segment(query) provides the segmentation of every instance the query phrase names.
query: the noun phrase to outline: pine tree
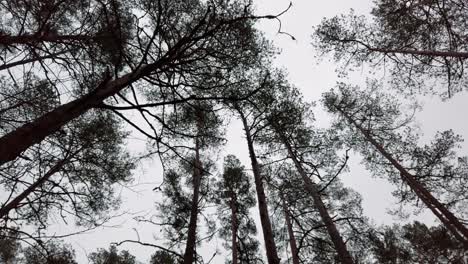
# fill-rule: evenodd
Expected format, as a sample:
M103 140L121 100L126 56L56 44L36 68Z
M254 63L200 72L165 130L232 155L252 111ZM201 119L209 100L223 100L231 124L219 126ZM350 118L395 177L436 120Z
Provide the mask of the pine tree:
M227 263L237 264L244 263L262 263L258 254L259 248L259 244L255 237L257 231L254 221L250 215L249 210L255 206L255 198L249 178L239 160L234 155L227 155L224 161L224 170L220 180L216 183L215 197L214 198L218 207L218 217L220 221L220 235L226 242L225 244L226 248L231 250L232 254L231 259Z
M454 163L455 153L453 148L460 139L449 132L443 132L439 138L432 145L421 148L416 145L417 137L407 127L408 120L402 117L401 106L397 101L377 90L374 94L362 92L355 88L340 84L336 92L332 91L324 95L324 102L329 112L336 114L349 125L348 132L353 140L350 144L363 154L370 169L377 173L384 172L389 175L392 182L399 183L403 182L409 190L397 190L401 200L413 202L419 200L432 211L453 235L463 243L467 244L468 231L460 219L451 212L449 208L466 199L465 194L466 184L464 178L466 167L466 159L458 159L459 164ZM344 128L342 124L338 124L338 127Z

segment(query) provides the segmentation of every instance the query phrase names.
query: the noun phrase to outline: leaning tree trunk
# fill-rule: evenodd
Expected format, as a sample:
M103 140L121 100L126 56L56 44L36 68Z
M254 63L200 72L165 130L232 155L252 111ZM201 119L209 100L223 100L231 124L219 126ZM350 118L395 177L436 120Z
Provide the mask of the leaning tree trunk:
M277 249L274 241L272 228L269 216L268 208L264 189L261 175L259 166L253 146L253 142L249 127L245 116L242 111L238 107L237 111L238 111L243 124L247 142L254 178L258 202L259 211L263 234L266 250L267 259L269 264L280 264L279 258L277 253Z
M284 134L277 129L277 132L286 148L290 157L293 161L300 175L304 182L306 189L313 199L315 206L319 212L321 218L325 225L336 250L341 263L349 264L353 264L353 259L346 246L334 222L330 216L326 207L322 200L317 187L315 183L308 177L306 173L298 159L294 153L290 144Z
M17 208L24 199L25 199L40 186L46 182L50 177L56 173L69 161L70 157L69 155L68 157L60 161L50 169L42 176L38 179L26 189L12 200L0 209L0 218L2 218L6 216L12 209Z
M238 251L237 234L238 230L237 213L236 201L235 197L235 193L231 191L231 199L230 203L231 211L231 222L232 242L232 246L231 244L232 250L232 264L238 264Z
M170 56L167 56L154 63L143 66L136 70L121 77L111 81L108 75L97 88L86 95L82 97L60 106L29 123L24 125L5 135L0 138L0 165L13 160L29 147L40 142L46 137L57 131L64 125L83 114L92 108L97 107L107 98L117 93L130 84L164 65L170 60Z
M285 199L283 195L281 195L282 201L282 205L285 217L289 239L289 242L291 250L292 260L293 264L299 264L299 258L297 244L296 239L293 232L292 223L288 207L287 207Z
M468 247L468 229L460 222L458 218L454 215L427 190L421 183L416 180L414 176L405 169L398 161L393 158L391 154L386 151L381 144L380 144L361 126L340 108L335 106L340 113L344 116L351 125L353 125L363 134L367 141L371 143L377 150L384 157L399 171L402 178L408 185L425 204L440 220L446 227L446 228L452 232L455 237L463 243L465 247Z
M191 205L190 219L189 221L187 241L185 250L183 264L193 264L195 260L196 236L197 225L197 221L199 210L199 200L200 188L202 176L202 165L200 159L200 136L199 138L201 127L201 118L197 118L197 127L198 131L197 135L195 139L195 159L194 163L193 184L193 195Z

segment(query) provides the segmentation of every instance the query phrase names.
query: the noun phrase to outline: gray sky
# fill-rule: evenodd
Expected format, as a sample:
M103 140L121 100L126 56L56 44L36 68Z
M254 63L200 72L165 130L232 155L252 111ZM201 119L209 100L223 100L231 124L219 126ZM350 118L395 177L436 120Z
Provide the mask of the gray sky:
M281 17L282 25L281 30L293 35L296 41L285 35L277 35L279 23L273 20L261 21L258 25L281 51L276 61L277 66L284 67L289 73L290 81L302 90L306 99L310 101L319 100L322 93L333 87L337 79L334 65L325 59L319 62L314 58L314 52L310 43L313 26L318 24L323 17L328 17L348 12L351 7L359 14L369 13L371 4L370 0L331 0L325 1L295 0L290 10ZM111 221L102 227L87 234L78 235L65 239L75 247L79 263L88 263L86 255L100 247L107 248L110 243L128 239L138 240L138 235L142 242L148 242L162 245L163 240L162 235L157 228L137 223L131 219L133 214L142 215L154 213L154 203L160 196L151 190L160 182L162 177L160 163L156 162L142 164L135 172L135 179L132 188L120 188L123 202L120 212L126 214ZM359 157L352 156L350 162L351 171L341 178L346 186L353 188L363 196L364 213L377 224L391 224L394 220L387 212L387 208L392 208L395 201L391 195L392 188L385 180L372 178L361 166ZM464 119L467 108L468 94L463 93L446 102L442 102L436 97L424 97L424 111L417 114L417 119L426 138L432 137L437 131L451 128L463 137L468 138L466 123L458 121ZM236 121L231 124L227 133L228 140L224 153L236 154L247 168L250 164L240 123ZM277 14L289 6L289 0L257 0L258 14ZM142 262L147 262L154 249L136 245L126 244L118 249L127 249ZM317 123L321 126L326 126L331 118L318 108L315 112ZM144 141L132 139L129 146L135 153L144 149ZM76 231L76 228L57 224L53 229L58 234ZM216 240L201 250L205 256L211 256L216 246ZM426 212L416 218L432 224L432 216ZM351 81L360 83L366 76L358 72ZM214 258L213 263L224 263L224 255ZM466 142L460 152L466 154ZM258 212L256 208L252 211L257 219ZM219 238L217 248L222 248ZM264 240L259 235L259 241ZM139 135L134 136L138 138L143 138Z

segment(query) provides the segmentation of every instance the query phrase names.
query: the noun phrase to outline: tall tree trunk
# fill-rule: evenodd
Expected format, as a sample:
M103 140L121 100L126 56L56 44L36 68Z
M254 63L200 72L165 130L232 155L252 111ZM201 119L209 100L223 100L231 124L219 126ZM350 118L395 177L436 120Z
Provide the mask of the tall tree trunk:
M287 227L289 239L289 242L291 250L292 260L293 264L299 264L299 258L297 245L295 236L293 231L291 218L289 212L284 196L281 193L283 212L284 210L285 219Z
M196 238L197 222L198 215L199 211L199 200L200 188L202 177L202 166L200 158L200 138L202 123L202 118L200 117L201 113L197 113L197 135L195 139L195 159L194 163L193 184L193 195L191 205L190 219L189 221L187 241L184 256L183 264L193 264L195 259Z
M346 118L351 125L353 125L363 134L367 141L371 143L377 150L383 156L399 171L402 178L416 194L426 205L441 221L453 234L457 238L463 243L465 247L468 247L468 229L460 222L458 218L454 215L442 204L419 182L415 179L413 175L406 170L399 162L392 157L392 155L385 150L382 145L377 142L368 132L346 113L340 108L336 107L339 112Z
M305 171L293 151L291 146L289 142L283 133L277 129L276 129L288 152L296 167L304 182L305 187L308 192L312 196L315 206L319 212L321 218L325 225L336 250L341 263L352 264L353 260L351 255L347 249L345 244L334 222L330 216L327 209L322 200L317 187L315 183L308 177Z
M232 264L238 264L238 255L237 234L238 230L237 215L237 211L235 195L231 190L231 199L230 203L231 211L231 222L232 242L232 246L231 244L232 250Z
M263 183L258 162L256 156L253 145L253 142L247 120L241 109L238 108L237 111L238 111L243 124L247 142L254 177L259 209L261 223L266 250L267 259L269 264L279 264L279 258L277 253L277 249L274 241L272 229L264 190Z
M30 195L37 188L46 182L50 177L56 173L68 162L71 157L69 156L60 161L50 169L42 176L38 179L26 189L12 200L1 208L0 209L0 218L2 218L7 215L13 209L18 207L22 201Z
M40 142L46 137L52 134L58 130L64 125L81 115L90 109L99 106L103 100L117 93L130 84L164 65L171 59L167 56L154 63L143 66L136 70L121 77L111 81L108 75L97 88L82 97L60 106L29 123L22 126L0 138L0 165L13 160L29 147Z

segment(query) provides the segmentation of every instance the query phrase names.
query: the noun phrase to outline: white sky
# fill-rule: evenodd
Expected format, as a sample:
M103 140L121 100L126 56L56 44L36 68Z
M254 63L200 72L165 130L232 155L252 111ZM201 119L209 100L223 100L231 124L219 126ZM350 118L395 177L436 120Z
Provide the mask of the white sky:
M281 17L282 30L296 37L296 42L287 36L276 34L279 24L273 20L263 21L258 25L282 52L276 61L277 65L288 69L290 81L302 90L307 100L319 100L322 93L335 85L337 79L334 65L325 60L319 63L314 58L314 52L311 45L312 26L317 25L323 17L328 17L348 12L351 7L359 14L369 13L371 0L329 0L325 1L295 0L290 10ZM137 231L142 242L158 243L154 238L159 238L159 244L162 245L162 235L155 227L139 224L132 220L132 216L127 214L112 221L105 228L99 228L88 234L74 236L67 239L75 248L79 264L88 263L86 255L100 247L108 248L110 243L128 239L138 240ZM391 224L394 219L385 212L396 202L391 195L392 187L384 180L372 178L359 164L359 157L352 156L350 161L351 171L341 178L346 185L361 193L363 200L364 213L377 223ZM442 102L437 98L424 98L424 110L416 116L426 137L432 137L436 131L451 128L457 133L468 139L466 122L459 122L464 119L467 108L468 94L463 93L446 102ZM131 189L121 188L123 202L121 211L141 215L154 212L154 203L160 196L151 191L161 180L161 167L157 161L152 164L145 164L135 172L135 182ZM246 167L250 166L242 129L238 121L229 126L228 141L225 152L237 155ZM258 14L277 14L289 6L289 0L257 0ZM147 262L154 249L128 244L118 249L128 249L139 261ZM315 113L318 124L325 127L331 118L318 108ZM143 150L144 142L132 139L130 148L135 151ZM57 224L54 228L58 234L77 229ZM199 251L210 257L214 251L214 242ZM416 218L430 224L433 218L430 214L425 213ZM214 258L213 263L224 263L224 256ZM366 77L358 73L355 81ZM466 154L467 145L463 144L463 154ZM218 239L218 249L223 247ZM256 208L253 212L258 220ZM260 226L257 227L261 236ZM259 242L264 239L259 236Z

